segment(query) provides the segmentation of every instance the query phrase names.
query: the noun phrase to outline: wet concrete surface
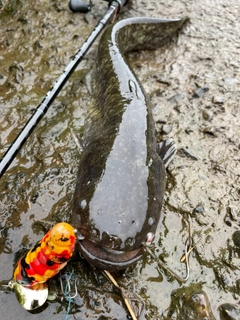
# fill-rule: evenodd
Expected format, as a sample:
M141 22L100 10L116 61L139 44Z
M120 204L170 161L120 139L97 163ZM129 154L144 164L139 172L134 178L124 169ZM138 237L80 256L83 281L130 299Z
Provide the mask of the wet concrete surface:
M240 154L239 67L240 63L239 14L239 1L136 1L119 15L119 19L132 16L171 17L189 16L191 21L172 44L154 51L143 51L129 54L128 59L151 99L158 138L173 137L178 147L178 153L168 172L168 184L161 218L153 248L156 254L180 275L185 275L185 267L180 262L188 235L188 225L185 221L190 221L194 243L200 238L190 257L190 278L183 285L162 269L147 255L133 267L116 276L119 283L138 294L145 302L144 319L183 319L183 315L192 319L239 319L240 274L239 269L240 256L239 231L240 217L239 204L240 190L239 166ZM90 98L86 77L91 70L96 52L96 42L62 91L0 182L0 254L1 284L0 299L1 319L65 319L67 303L47 302L43 308L33 313L24 310L19 306L14 294L4 286L12 276L13 267L17 258L43 236L45 229L37 220L44 219L56 222L69 220L79 153L71 132L81 136L85 115ZM70 12L66 1L17 1L10 0L0 2L5 5L0 14L0 156L2 156L40 102L106 10L106 3L97 0L91 14L74 14ZM67 266L67 272L73 270L78 286L78 295L72 304L68 319L128 319L128 313L121 298L106 278L89 267L85 262L76 258ZM54 280L51 286L58 285Z

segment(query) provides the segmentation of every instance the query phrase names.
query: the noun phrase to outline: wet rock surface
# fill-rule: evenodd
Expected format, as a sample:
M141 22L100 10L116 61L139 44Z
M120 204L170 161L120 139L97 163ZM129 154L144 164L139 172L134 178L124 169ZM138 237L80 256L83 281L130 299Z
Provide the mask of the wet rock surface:
M240 75L239 2L234 0L226 1L145 1L135 1L119 15L119 19L135 16L168 17L190 16L191 20L177 40L165 47L152 51L142 51L129 54L128 59L150 97L153 107L158 139L169 137L174 139L178 147L178 153L168 171L168 180L164 206L153 249L157 255L179 274L184 276L185 270L180 261L189 232L186 220L190 222L194 243L198 242L190 257L190 276L186 284L182 285L166 272L159 269L153 259L146 254L143 260L116 277L121 285L139 295L144 302L145 306L142 317L146 319L177 320L205 316L198 313L200 309L217 320L239 319L240 279L240 255L239 246L240 214L239 207L240 189L239 182L240 140L239 109L240 93L239 89ZM79 153L71 132L81 137L83 129L85 114L90 98L85 78L92 69L97 45L97 40L77 69L0 182L0 270L0 302L1 314L4 319L65 319L67 304L60 301L46 303L44 307L31 315L19 306L13 293L8 293L4 285L12 276L13 265L21 252L29 248L41 238L46 230L36 221L44 219L56 222L69 220ZM70 13L67 1L0 0L0 156L2 156L42 99L106 11L106 2L96 0L92 12L86 15ZM101 275L96 279L86 262L75 258L65 272L74 271L73 281L77 280L78 294L71 306L69 319L127 319L128 313L120 296L106 278ZM178 301L173 299L174 292L184 304L184 308L180 308ZM201 287L192 287L197 283L201 283Z
M239 305L235 305L227 303L225 304L220 305L219 309L220 313L220 320L235 320L240 319L240 307Z
M186 320L184 319L193 320L216 320L211 310L210 302L206 293L200 289L201 285L195 284L190 286L179 289L173 291L171 297L171 302L167 316L167 319L173 319Z

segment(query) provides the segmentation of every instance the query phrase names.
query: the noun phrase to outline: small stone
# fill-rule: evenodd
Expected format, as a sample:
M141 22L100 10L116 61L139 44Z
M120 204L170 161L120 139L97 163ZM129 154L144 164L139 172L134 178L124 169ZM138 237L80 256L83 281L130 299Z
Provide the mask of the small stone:
M43 44L38 40L36 40L33 45L34 50L40 49L43 48Z
M193 213L196 214L197 213L201 213L201 214L205 212L205 209L203 205L201 204L199 205L195 208L193 209Z
M236 82L238 82L236 78L225 78L224 81L227 85L233 86L234 85L238 83Z
M164 124L162 127L162 133L165 134L169 134L172 130L172 126L170 125Z
M189 151L184 148L180 148L178 151L179 156L184 157L191 158L189 159L195 160L199 160L199 158L195 155Z
M224 97L220 96L215 96L215 98L214 96L212 100L214 104L223 104L225 101Z
M191 128L186 128L185 131L188 135L189 134L193 132L193 129Z
M199 98L205 93L210 90L209 89L208 87L203 87L198 89L194 92L193 97L195 98Z
M232 222L236 220L235 219L233 215L232 211L230 207L227 207L226 210L226 214L224 218L224 222L227 226L231 227L232 226Z
M220 317L220 320L239 320L240 318L240 310L239 306L228 303L226 303L219 306Z
M234 243L234 245L240 248L240 229L239 231L235 231L232 236L232 239Z
M230 217L226 215L224 219L225 224L230 227L232 226L232 222L230 218L228 218Z
M203 119L207 121L211 121L213 118L213 112L209 110L204 109L202 112Z
M60 174L60 168L56 167L54 167L50 169L50 173L51 175L56 176Z
M192 285L185 288L178 289L173 291L171 295L171 302L168 313L167 319L173 319L172 316L176 314L180 316L174 319L200 320L216 320L212 312L210 303L207 295L204 291L199 288L199 285Z
M206 133L210 135L215 136L215 131L216 131L214 127L206 127L202 130L205 134Z
M179 104L181 101L182 99L183 101L184 96L183 95L178 93L178 94L175 95L169 98L168 101L170 101L170 102Z
M17 21L22 22L24 24L28 24L30 21L24 16L20 17L19 17Z
M171 81L167 79L160 74L157 74L153 76L156 80L158 83L164 84L169 86L171 85Z
M58 184L59 186L63 186L64 184L64 179L63 178L59 178L58 180Z
M36 194L33 194L30 201L33 203L36 203L37 199L39 196L38 192L34 193Z

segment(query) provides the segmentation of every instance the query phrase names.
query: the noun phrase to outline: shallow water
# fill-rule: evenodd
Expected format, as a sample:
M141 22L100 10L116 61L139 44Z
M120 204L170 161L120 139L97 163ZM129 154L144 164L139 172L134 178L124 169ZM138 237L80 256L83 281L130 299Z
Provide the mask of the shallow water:
M204 291L208 298L207 307L210 319L233 319L219 313L219 306L224 303L238 304L240 295L239 244L236 237L240 222L239 200L240 194L239 178L240 140L239 82L240 48L238 11L240 7L237 1L174 1L139 1L120 14L119 19L133 16L172 17L189 16L191 21L176 41L166 47L153 51L143 51L129 54L129 60L151 98L156 124L156 133L159 138L173 137L178 147L178 154L169 168L167 190L161 219L154 244L155 253L179 274L185 275L184 266L180 262L188 234L187 219L191 224L194 242L203 237L192 253L190 260L190 278L185 284L181 284L164 271L147 255L138 264L117 277L119 282L141 296L145 303L144 318L149 319L186 319L182 305L188 304L186 296ZM20 308L13 292L7 292L4 286L12 276L15 261L24 250L30 248L46 231L38 220L43 219L55 222L69 220L79 153L71 131L80 136L83 130L85 113L90 99L86 78L92 67L96 50L97 41L68 82L18 155L9 169L0 180L0 263L1 275L0 308L3 319L65 319L67 303L49 302L40 310L32 314ZM40 102L106 10L106 4L97 0L91 14L71 14L66 1L14 1L8 0L0 16L0 156L2 156ZM73 303L69 319L127 319L127 312L120 297L102 275L93 273L89 266L80 260L74 259L68 266L68 271L74 270L74 276L78 282L79 294ZM187 310L188 319L202 319L201 313L197 318L195 309L195 317Z

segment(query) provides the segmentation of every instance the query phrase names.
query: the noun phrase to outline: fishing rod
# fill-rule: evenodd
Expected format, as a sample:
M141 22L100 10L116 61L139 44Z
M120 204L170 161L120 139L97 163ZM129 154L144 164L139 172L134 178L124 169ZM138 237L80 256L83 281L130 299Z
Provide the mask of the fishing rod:
M108 9L104 16L100 20L97 25L81 47L66 67L51 89L47 93L42 101L33 114L14 141L10 146L3 156L0 162L0 179L28 138L47 111L52 103L55 99L73 72L82 60L95 40L101 32L114 13L118 13L125 4L126 4L127 0L104 0L109 2ZM72 11L77 12L85 13L91 10L93 4L91 0L90 0L88 4L83 1L79 0L70 0L69 7Z

